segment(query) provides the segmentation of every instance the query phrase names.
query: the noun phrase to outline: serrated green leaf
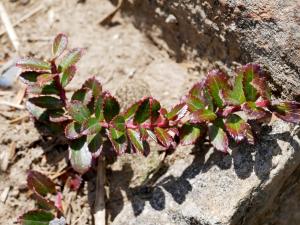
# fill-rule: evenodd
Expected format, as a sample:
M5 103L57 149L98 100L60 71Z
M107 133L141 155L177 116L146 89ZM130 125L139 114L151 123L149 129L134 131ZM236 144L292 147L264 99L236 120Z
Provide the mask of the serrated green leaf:
M98 152L101 150L102 143L103 145L102 137L99 131L98 133L90 135L87 136L88 147L90 152L95 154L96 153L100 154L102 152Z
M138 131L131 129L127 129L128 136L131 142L136 150L141 153L144 153L144 147L142 139L140 133Z
M220 120L222 119L218 119L214 124L209 127L209 137L212 144L217 150L227 153L228 151L228 139L227 135L224 130L223 127L224 126L222 121Z
M188 107L188 110L191 112L193 112L200 109L204 109L205 105L203 101L198 98L194 96L188 96L185 100L186 103Z
M55 184L52 182L53 181L43 174L39 172L35 171L31 170L33 171L29 171L27 178L28 187L32 190L34 190L38 193L43 196L45 196L49 193L52 194L56 193L56 191Z
M172 137L170 135L167 131L167 130L164 129L159 127L155 127L154 130L154 132L156 136L159 141L164 147L169 148L171 145L173 141Z
M34 85L37 81L38 76L42 75L41 74L40 72L30 71L24 71L26 72L22 72L19 76L20 79L24 84L29 85Z
M234 105L240 105L246 101L246 98L244 92L243 81L244 77L243 74L238 74L238 76L236 77L234 85L232 90L222 91L222 94L224 99L227 104Z
M166 118L170 120L179 120L185 116L188 110L188 106L184 103L181 103L172 108L170 112L166 114Z
M37 77L37 84L42 87L43 86L51 81L53 81L53 80L56 75L54 74L41 74L41 75Z
M62 33L61 33L57 35L54 40L52 46L52 56L54 59L58 57L66 50L68 42L68 39L66 35Z
M124 132L126 127L125 126L125 120L123 116L117 115L116 118L115 116L111 122L112 126L119 131L120 131Z
M145 98L140 104L134 116L134 123L141 124L150 118L150 98Z
M26 108L29 112L35 119L39 119L44 113L46 110L37 106L34 104L28 101L27 101L25 105Z
M152 123L155 123L157 119L158 119L160 114L159 111L161 109L161 105L160 104L156 99L150 98L150 118Z
M225 91L229 90L228 79L230 78L226 74L222 72L217 70L214 70L209 73L206 79L206 86L209 90L214 100L214 101L218 107L222 108L224 105L223 101L220 96L220 91Z
M32 71L41 72L39 71L51 72L51 64L42 60L33 58L22 58L17 61L16 66L22 69Z
M185 124L179 129L180 143L183 145L188 145L196 143L197 139L198 141L200 137L204 135L205 131L205 128L201 125Z
M60 99L50 96L41 96L37 97L34 97L29 99L28 101L29 101L37 106L42 108L53 109L59 109L63 107L64 107L64 103Z
M277 117L285 121L298 124L300 123L300 103L292 101L290 102L285 101L287 102L280 102L279 104L275 104L270 107L271 111L274 112Z
M106 95L104 99L104 103L103 110L104 117L106 121L106 122L110 122L115 116L119 114L120 110L120 106L118 102L115 98L110 95Z
M39 207L39 208L47 210L52 210L52 209L56 210L57 209L54 202L41 195L34 190L33 191L32 198L36 201Z
M133 104L129 107L125 111L123 115L126 121L127 120L128 120L132 118L136 112L138 108L140 103L138 102L137 102Z
M237 142L239 143L240 142L247 137L247 131L248 133L250 129L250 125L244 121L241 117L235 114L230 114L226 120L225 125L226 129L231 137Z
M97 133L101 130L101 126L99 121L98 118L92 117L91 117L83 124L84 130L82 133L84 135L88 135Z
M244 66L243 66L241 70L237 73L244 76L244 90L245 96L247 101L254 101L257 99L258 95L257 91L256 90L252 85L251 82L252 84L253 79L259 75L260 68L258 65L254 64L248 64Z
M22 215L20 219L21 220L23 225L49 225L50 221L54 219L56 217L50 212L49 212L42 210L32 210Z
M82 102L78 101L75 100L70 103L67 108L70 115L73 119L79 123L82 123L86 121L90 116L90 112L87 107Z
M98 98L102 93L102 87L99 81L94 77L91 78L85 81L84 85L83 83L83 88L87 88L91 90L92 92L92 94L94 98Z
M110 127L108 136L117 154L120 154L118 155L125 153L126 150L128 145L127 140L127 138L124 132L119 131L114 128L111 128Z
M103 98L102 96L98 96L100 97L96 98L95 102L94 105L95 103L94 109L96 118L100 121L104 120L103 109Z
M88 148L88 144L85 136L80 138L72 141L69 148L70 154L70 161L72 166L74 170L82 174L88 171L88 170L91 166L92 162L92 155Z
M258 108L254 102L245 102L241 107L241 108L246 114L249 119L260 119L266 117L268 114L265 110L259 107Z
M81 102L85 105L87 106L90 101L91 101L93 96L92 95L92 91L88 89L82 88L74 92L71 98L72 101L76 100Z
M79 61L83 54L83 49L79 48L75 48L71 50L62 58L62 59L58 67L59 69L59 71L63 71L70 67L71 66L75 64Z
M210 122L214 121L217 117L217 115L213 112L211 110L205 109L199 109L191 114L190 122L193 123L197 123Z
M74 121L70 123L66 126L65 131L65 136L69 139L76 139L82 136L82 132L81 134L82 129L82 125L77 122Z
M61 76L60 82L61 82L62 87L65 87L70 83L74 76L77 70L76 66L74 65L72 65L70 66L64 70Z
M264 98L265 99L270 100L271 98L271 93L270 89L267 84L266 79L265 77L258 77L258 76L256 77L252 80L251 85L256 89L260 96Z

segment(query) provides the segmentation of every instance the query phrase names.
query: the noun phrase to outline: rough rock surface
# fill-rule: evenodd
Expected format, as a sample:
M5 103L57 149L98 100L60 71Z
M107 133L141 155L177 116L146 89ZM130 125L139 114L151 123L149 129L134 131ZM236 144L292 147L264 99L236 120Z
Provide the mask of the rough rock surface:
M159 0L148 1L138 0L127 0L124 9L124 11L134 15L134 21L135 25L144 31L154 42L158 46L164 48L179 61L185 60L198 62L201 67L207 66L206 60L211 65L216 63L231 66L232 62L243 63L254 61L258 62L268 67L273 77L273 90L284 97L290 98L299 94L300 50L300 15L299 11L300 3L298 0L292 0L288 1L278 0L271 1L249 0Z
M290 133L291 125L276 120L272 127L266 126L260 131L261 135L256 146L251 147L246 145L232 146L232 151L230 155L224 155L213 150L197 146L192 149L180 148L170 160L171 164L166 173L158 179L153 188L142 187L134 189L130 200L116 218L112 224L145 225L159 225L163 224L172 225L181 225L250 224L255 224L259 218L264 218L264 213L270 206L283 185L297 166L300 160L299 137L294 134L297 129Z
M232 151L230 155L223 155L213 150L197 146L193 148L181 147L169 160L168 169L164 170L164 174L158 179L153 187L135 185L129 192L127 201L122 206L111 224L146 225L242 225L258 225L265 224L296 225L299 221L299 193L298 174L300 162L299 129L283 122L277 121L270 126L264 126L259 133L257 143L254 147L246 145L232 146ZM218 66L227 69L237 64L241 64L253 61L258 62L266 66L272 75L270 81L274 95L278 98L295 98L299 94L300 48L300 28L299 1L295 0L287 1L209 0L155 0L151 1L135 0L126 0L122 11L130 17L136 26L147 34L154 44L165 50L179 62L183 62L202 74L212 67Z

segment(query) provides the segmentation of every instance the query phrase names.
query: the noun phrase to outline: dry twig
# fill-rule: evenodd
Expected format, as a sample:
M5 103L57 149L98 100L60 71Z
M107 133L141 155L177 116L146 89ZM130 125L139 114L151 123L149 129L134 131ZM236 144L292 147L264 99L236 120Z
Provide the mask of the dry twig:
M19 47L20 45L19 41L12 24L8 15L4 7L3 3L0 2L0 16L5 28L12 43L14 47L17 52L19 51Z

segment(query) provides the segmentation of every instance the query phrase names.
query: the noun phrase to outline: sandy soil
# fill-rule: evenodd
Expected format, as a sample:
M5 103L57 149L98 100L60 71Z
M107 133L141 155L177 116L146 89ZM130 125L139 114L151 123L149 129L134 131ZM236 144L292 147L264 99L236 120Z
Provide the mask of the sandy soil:
M145 95L152 95L161 101L164 106L169 107L177 102L182 93L198 78L197 72L188 69L185 64L178 64L164 51L159 49L132 25L128 19L117 15L114 20L113 26L103 27L98 25L98 21L113 10L114 6L107 0L88 0L84 1L68 0L48 0L14 1L4 0L3 2L13 22L40 6L43 7L37 13L15 27L16 31L21 43L20 56L34 55L43 58L49 56L50 44L53 37L57 32L66 32L70 37L70 47L86 47L86 53L79 65L79 73L69 86L70 90L81 86L82 82L91 75L96 75L103 84L104 88L109 90L117 95L123 106ZM35 129L32 122L26 116L28 112L0 104L0 224L13 224L21 214L35 206L26 187L26 172L30 169L35 169L50 175L55 174L68 165L66 151L66 146L54 146L44 153L45 148L51 146L51 141L43 139ZM153 158L145 159L133 156L135 163L131 166L125 163L112 166L108 174L108 179L113 188L110 192L108 204L108 216L111 221L122 208L122 204L131 197L124 195L120 187L124 188L131 187L140 182L143 176L156 163L150 164ZM83 178L86 180L78 192L65 193L64 200L71 199L67 218L70 224L91 224L90 207L93 201L93 182L94 174L92 173ZM8 37L5 33L0 38L0 67L16 55ZM9 89L0 89L0 101L14 101L21 85L17 84ZM140 160L150 162L149 166L138 169L141 165ZM21 117L25 118L15 122L13 120ZM125 174L124 178L120 179L121 174ZM0 30L4 29L0 22ZM8 188L8 195L4 194ZM127 161L121 158L120 162Z

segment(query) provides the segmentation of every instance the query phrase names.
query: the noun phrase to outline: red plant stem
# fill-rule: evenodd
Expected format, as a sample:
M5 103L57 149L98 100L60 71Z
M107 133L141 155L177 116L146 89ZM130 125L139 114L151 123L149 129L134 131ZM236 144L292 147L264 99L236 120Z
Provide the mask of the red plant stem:
M124 126L126 126L126 128L133 129L137 129L142 128L149 129L153 130L155 127L166 128L170 128L174 126L176 126L176 124L175 124L171 126L170 125L165 123L166 122L162 122L157 124L153 124L149 122L145 123L138 125L132 123L128 123ZM109 123L105 122L100 122L100 126L104 128L109 128L114 126Z
M268 100L260 100L262 101L258 101L255 103L257 107L266 107L270 106L270 101Z

